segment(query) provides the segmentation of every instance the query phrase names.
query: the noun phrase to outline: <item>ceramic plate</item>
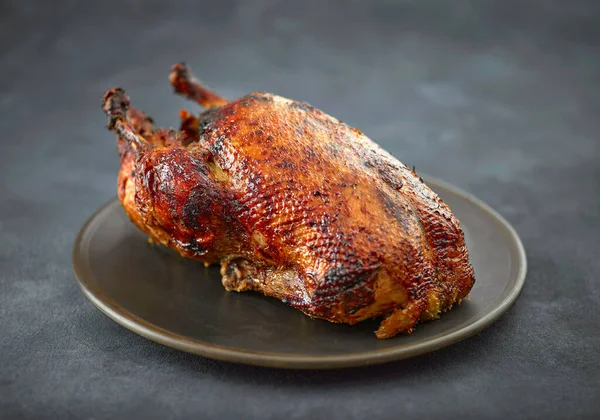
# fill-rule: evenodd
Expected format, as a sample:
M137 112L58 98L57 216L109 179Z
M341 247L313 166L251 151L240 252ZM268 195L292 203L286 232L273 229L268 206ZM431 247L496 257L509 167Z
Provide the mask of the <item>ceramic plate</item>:
M123 326L149 339L177 349L220 360L283 368L334 368L373 364L410 357L441 348L471 336L490 325L506 311L518 297L525 279L526 259L522 244L513 228L497 213L479 200L456 188L428 177L425 181L449 206L462 225L476 276L476 282L469 299L436 320L418 325L412 335L399 335L391 339L379 340L373 335L378 322L368 321L352 326L311 319L279 301L253 292L226 292L220 283L219 267L205 268L202 263L182 258L168 249L149 244L146 236L131 224L118 201L112 201L97 211L83 227L75 242L73 260L76 276L85 294L98 309Z

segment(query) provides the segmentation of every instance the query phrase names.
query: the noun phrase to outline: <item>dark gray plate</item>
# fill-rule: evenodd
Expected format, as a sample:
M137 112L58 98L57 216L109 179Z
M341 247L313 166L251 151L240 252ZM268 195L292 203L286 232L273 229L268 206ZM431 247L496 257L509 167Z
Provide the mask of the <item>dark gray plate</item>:
M210 358L264 366L294 368L332 368L373 364L409 357L438 349L466 338L484 329L501 316L517 298L522 288L526 272L526 259L523 247L515 231L500 215L475 198L451 186L429 178L425 181L445 200L462 224L477 279L468 301L444 314L437 320L418 325L414 333L385 340L377 340L372 332L378 327L375 321L367 321L354 326L335 324L320 320L313 320L275 299L250 292L243 293L227 292L222 288L218 267L205 268L202 263L182 258L168 249L149 245L147 237L131 224L117 200L112 201L99 210L83 227L75 242L73 260L76 275L85 294L101 311L120 324L141 335L162 344Z

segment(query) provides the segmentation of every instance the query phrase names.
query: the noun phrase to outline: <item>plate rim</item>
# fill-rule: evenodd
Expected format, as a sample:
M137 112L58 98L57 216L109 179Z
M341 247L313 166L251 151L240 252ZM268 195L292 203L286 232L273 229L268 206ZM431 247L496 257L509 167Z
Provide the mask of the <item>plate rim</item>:
M83 267L80 263L83 238L89 227L106 209L119 203L118 198L114 198L97 209L86 221L76 236L72 253L72 264L76 280L84 294L96 308L117 323L135 333L160 344L182 351L217 360L265 367L299 369L331 369L379 364L408 358L434 351L466 339L482 331L503 316L519 297L525 282L527 270L527 258L525 249L518 234L512 225L499 213L480 199L456 186L431 176L423 176L426 184L444 189L469 202L490 215L505 231L510 241L509 248L513 248L517 261L518 269L513 287L500 303L473 323L458 330L406 348L401 346L363 352L316 356L270 353L239 349L199 340L173 333L136 316L106 295L102 298L103 292L84 278L96 278L88 267Z

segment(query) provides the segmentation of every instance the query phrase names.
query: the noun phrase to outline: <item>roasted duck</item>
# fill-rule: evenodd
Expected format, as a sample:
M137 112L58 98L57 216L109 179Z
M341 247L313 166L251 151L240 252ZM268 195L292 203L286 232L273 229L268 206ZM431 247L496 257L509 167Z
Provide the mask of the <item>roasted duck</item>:
M106 91L102 106L108 118L108 128L117 134L121 165L118 181L118 196L131 220L154 241L177 250L182 256L221 266L222 282L227 291L255 290L276 298L313 317L350 325L371 318L383 318L375 336L386 339L402 332L411 332L418 320L432 320L468 295L475 281L461 227L444 202L412 171L357 130L307 104L266 93L253 93L233 101L225 100L196 81L184 64L174 65L169 78L174 90L208 109L197 116L181 110L181 130L157 129L150 118L131 106L121 87Z

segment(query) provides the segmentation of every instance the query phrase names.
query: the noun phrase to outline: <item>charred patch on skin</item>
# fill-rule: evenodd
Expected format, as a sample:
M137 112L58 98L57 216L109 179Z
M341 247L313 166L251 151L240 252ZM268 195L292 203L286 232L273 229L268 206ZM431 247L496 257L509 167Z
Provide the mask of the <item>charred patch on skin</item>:
M388 167L384 167L382 168L378 168L378 172L381 177L385 183L386 182L391 188L399 192L403 185L403 181L397 177L392 175L391 171Z
M385 192L380 189L376 189L376 194L387 214L394 218L400 225L403 229L407 230L409 227L409 221L415 217L409 213L410 209L401 207L400 203L399 203L391 197Z
M182 245L185 250L191 254L198 256L200 256L204 255L208 252L208 248L205 246L199 243L196 238L192 237L187 241L189 242L184 245Z
M221 135L216 138L216 139L212 144L209 149L210 153L214 156L216 156L220 155L223 151L225 146L224 144L227 140L227 138L225 135Z
M325 275L319 286L315 291L312 297L312 304L318 308L322 308L324 314L335 315L336 308L344 313L354 313L362 308L371 304L374 299L374 281L380 268L379 266L366 267L358 266L351 268L344 266L336 266L328 271Z
M273 102L273 98L270 94L263 92L254 92L256 93L249 94L242 98L240 102L243 101L250 102L248 101L253 101L267 103L271 103Z
M197 188L191 192L188 199L181 208L181 218L186 227L192 230L204 230L205 228L201 221L203 219L208 219L211 214L211 205L213 205L214 200L218 198L218 196L210 191Z
M303 102L294 101L289 104L290 108L295 109L306 112L314 112L315 108L307 103Z
M214 108L206 111L202 113L197 117L198 123L198 133L200 136L204 134L211 129L211 125L215 119L219 112L219 108Z

